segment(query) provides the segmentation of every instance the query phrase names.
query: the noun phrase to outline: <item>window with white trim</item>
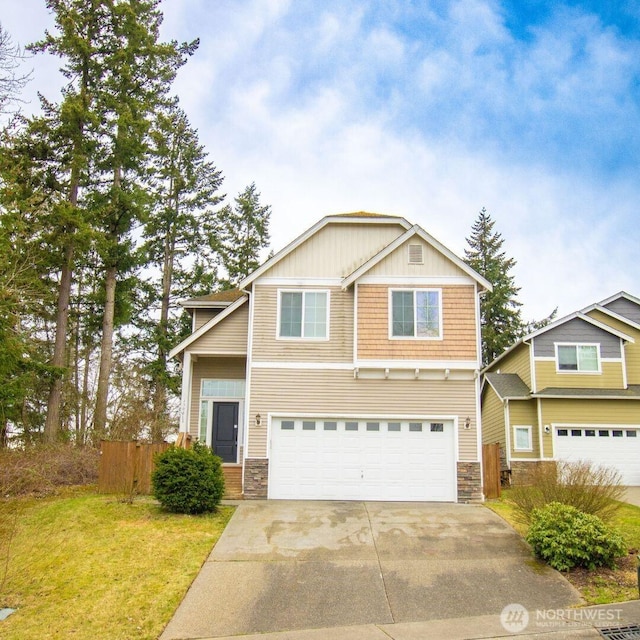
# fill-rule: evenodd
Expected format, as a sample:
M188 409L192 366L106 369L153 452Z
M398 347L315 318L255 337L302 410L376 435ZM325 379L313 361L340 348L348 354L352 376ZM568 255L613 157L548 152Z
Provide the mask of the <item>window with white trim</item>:
M437 289L398 289L391 291L390 298L390 337L398 338L440 339L442 335L441 318L441 291Z
M532 426L514 426L514 451L532 451Z
M556 344L556 355L557 371L562 372L595 373L600 372L600 356L598 344Z
M329 330L329 295L327 291L317 291L307 290L303 291L281 290L279 294L278 311L279 320L278 325L278 338L292 338L324 340L328 338Z

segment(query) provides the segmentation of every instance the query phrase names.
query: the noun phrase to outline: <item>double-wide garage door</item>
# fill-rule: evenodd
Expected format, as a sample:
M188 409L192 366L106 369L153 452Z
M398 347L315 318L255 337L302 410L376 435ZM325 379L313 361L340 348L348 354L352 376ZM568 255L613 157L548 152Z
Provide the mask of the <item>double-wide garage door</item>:
M554 446L555 454L558 459L571 460L588 460L597 465L609 466L619 471L623 484L630 486L640 486L640 428L584 426L577 425L559 427L555 428L555 441Z
M405 420L289 418L284 417L272 420L269 468L269 497L276 499L319 499L405 501L456 501L456 465L454 424L452 420Z

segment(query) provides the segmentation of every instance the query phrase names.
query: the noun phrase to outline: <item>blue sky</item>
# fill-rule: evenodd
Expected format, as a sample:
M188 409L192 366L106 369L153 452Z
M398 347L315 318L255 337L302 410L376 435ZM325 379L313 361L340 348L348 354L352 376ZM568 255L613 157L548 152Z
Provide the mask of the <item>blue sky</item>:
M232 197L253 180L272 208L272 246L279 249L325 214L364 210L401 215L421 226L461 256L477 212L485 206L505 239L505 251L519 263L514 271L526 319L542 317L557 306L563 315L624 289L640 298L640 2L541 2L534 0L386 1L298 0L164 0L164 38L201 39L200 50L181 71L175 89L213 159L226 177L224 189ZM0 21L21 45L37 38L52 22L42 0L0 0ZM29 61L35 72L29 91L55 98L59 90L57 63L39 56Z

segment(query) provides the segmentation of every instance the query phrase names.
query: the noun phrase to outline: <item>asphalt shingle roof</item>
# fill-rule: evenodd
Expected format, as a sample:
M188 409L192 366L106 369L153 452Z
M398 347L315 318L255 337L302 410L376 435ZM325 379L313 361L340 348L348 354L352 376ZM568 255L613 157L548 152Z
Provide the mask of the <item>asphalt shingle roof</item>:
M502 399L528 399L531 397L530 390L518 375L513 373L500 373L490 372L485 374L488 381Z
M627 389L578 388L568 388L548 387L534 394L533 397L546 397L591 398L607 398L616 399L620 398L629 399L640 399L640 385L629 385Z

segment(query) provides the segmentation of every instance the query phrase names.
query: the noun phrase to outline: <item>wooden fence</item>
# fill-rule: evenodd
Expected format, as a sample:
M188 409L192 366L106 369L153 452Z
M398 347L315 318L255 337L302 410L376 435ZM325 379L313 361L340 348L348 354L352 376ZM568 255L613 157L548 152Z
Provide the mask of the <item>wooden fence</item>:
M154 444L147 444L136 442L108 441L102 441L101 446L99 466L98 491L102 493L147 494L151 493L151 476L153 469L153 458L155 454L165 451L170 445L166 443Z
M484 444L482 448L483 468L483 491L486 499L490 499L499 498L501 490L500 463L500 443Z

